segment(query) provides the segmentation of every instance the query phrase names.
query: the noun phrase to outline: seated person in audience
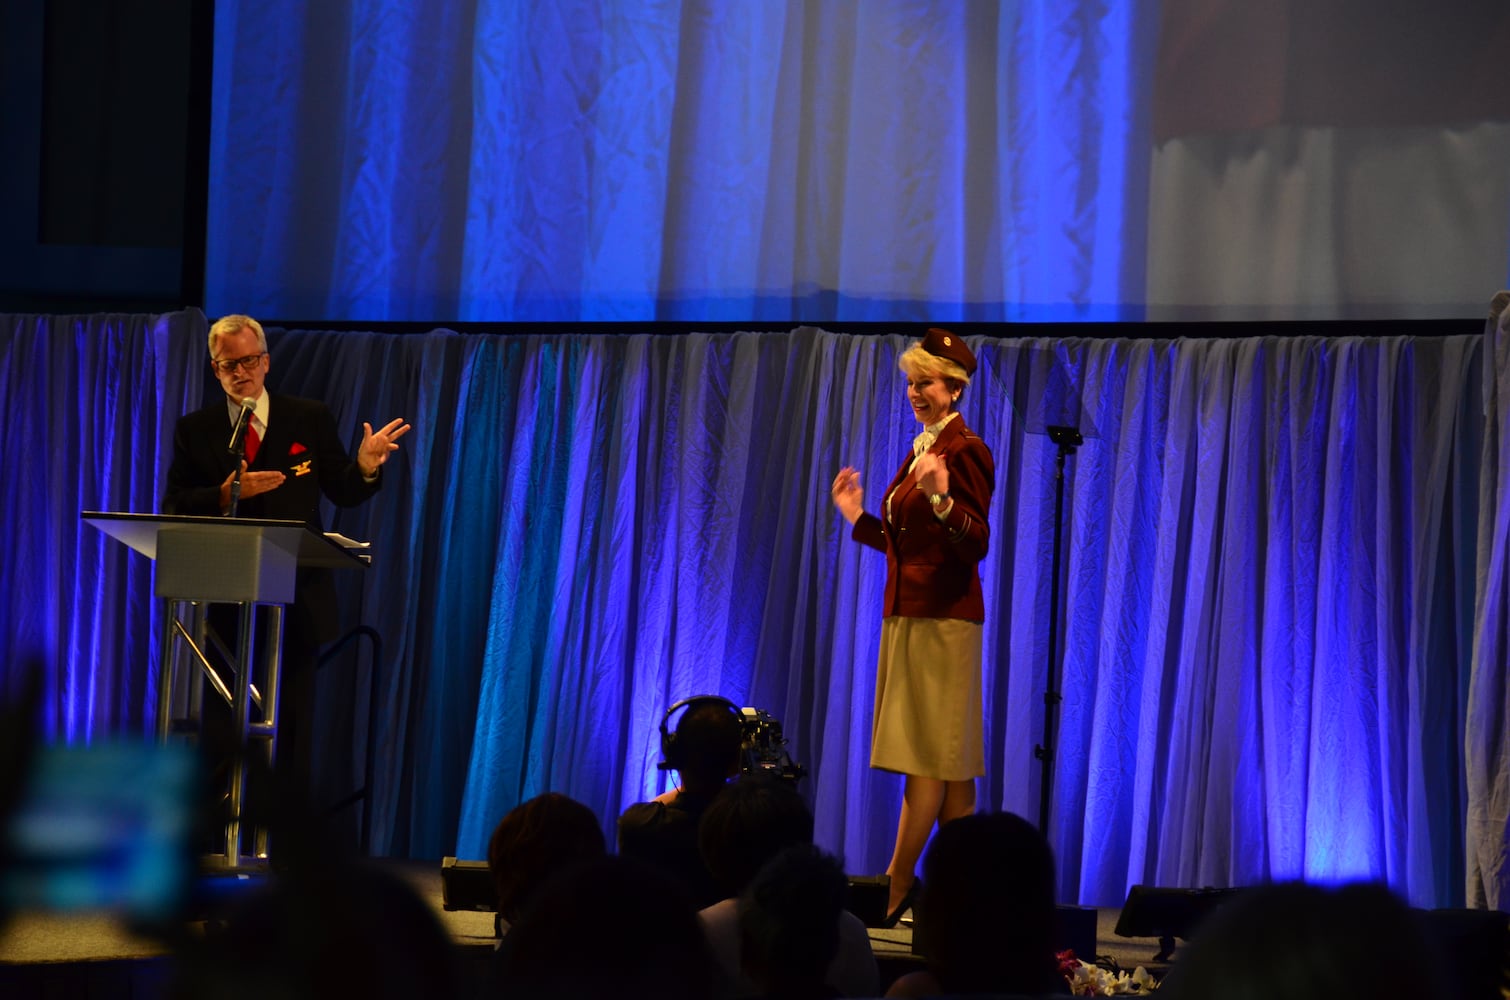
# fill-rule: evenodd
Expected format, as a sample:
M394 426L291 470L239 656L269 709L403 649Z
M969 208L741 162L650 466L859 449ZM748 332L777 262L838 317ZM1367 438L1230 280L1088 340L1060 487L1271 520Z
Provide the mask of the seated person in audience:
M1331 888L1295 882L1266 884L1243 890L1208 917L1177 955L1157 994L1166 1000L1219 997L1223 1000L1350 1000L1467 1000L1450 978L1433 942L1407 905L1382 884L1358 883Z
M840 928L848 886L846 875L838 860L810 844L799 844L783 850L768 862L742 892L737 904L741 962L745 978L756 986L758 996L791 1000L808 1000L844 996L829 977L840 952Z
M393 998L435 997L439 1000L460 996L460 977L454 945L433 910L413 886L398 875L367 863L336 862L320 865L299 865L273 873L233 903L222 925L211 925L204 937L186 939L177 952L166 997L205 1000L260 997L287 1000L329 1000L334 997Z
M728 982L728 992L734 996L751 996L759 992L760 984L742 975L739 894L745 892L765 865L787 848L812 844L814 817L792 783L773 777L755 775L742 778L711 803L705 811L698 831L700 851L707 869L728 897L702 910L699 914L716 958ZM880 978L866 928L858 918L842 908L832 917L837 953L827 962L823 980L840 996L875 996Z
M631 805L619 818L617 828L619 854L652 863L684 887L699 908L723 898L698 856L697 827L705 809L740 770L743 724L738 708L720 697L707 696L689 699L673 735L663 731L663 768L677 771L681 784L650 801Z
M1068 984L1059 971L1055 951L1057 917L1053 855L1047 841L1033 824L1012 813L982 813L954 819L940 826L923 860L923 881L914 928L915 940L927 961L927 970L902 975L887 992L887 998L979 993L1042 995L1068 992Z
M717 973L689 898L657 869L635 859L609 855L568 867L541 886L509 932L489 995L512 1000L596 1000L650 1000L709 1000L717 996Z
M520 804L506 814L492 833L488 849L488 867L494 883L499 918L504 924L511 925L542 883L571 864L603 856L607 853L605 837L597 816L585 805L560 793L548 792Z

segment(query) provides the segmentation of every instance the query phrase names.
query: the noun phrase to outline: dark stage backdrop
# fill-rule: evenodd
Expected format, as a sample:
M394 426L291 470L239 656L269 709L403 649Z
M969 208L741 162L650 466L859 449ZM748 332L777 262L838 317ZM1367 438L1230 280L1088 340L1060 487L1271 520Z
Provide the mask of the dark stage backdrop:
M1054 351L1083 389L1096 435L1068 463L1062 728L1051 820L1064 900L1115 906L1130 884L1225 885L1281 876L1385 878L1420 905L1504 902L1507 453L1506 338L1482 337L984 340L962 413L995 451L999 473L985 577L987 761L981 805L1036 816L1052 531L1054 447L1012 411L1032 349ZM383 633L375 783L377 852L422 858L481 857L493 822L521 799L551 789L582 799L604 819L659 789L657 723L673 700L708 691L769 711L782 722L817 817L817 836L855 871L881 870L891 848L901 780L866 767L883 558L850 542L826 491L839 465L858 464L872 509L915 432L895 362L904 340L801 327L782 333L659 335L273 332L271 386L328 400L353 444L363 422L404 416L414 423L377 499L333 521L345 534L374 541L377 562L360 580L364 618ZM195 310L166 316L0 317L0 402L11 442L0 508L11 531L0 663L40 648L48 658L48 733L76 739L149 725L156 643L148 564L78 521L79 509L156 510L173 421L202 395L205 317ZM330 767L362 754L365 732L325 748ZM327 719L352 714L347 694L322 691Z

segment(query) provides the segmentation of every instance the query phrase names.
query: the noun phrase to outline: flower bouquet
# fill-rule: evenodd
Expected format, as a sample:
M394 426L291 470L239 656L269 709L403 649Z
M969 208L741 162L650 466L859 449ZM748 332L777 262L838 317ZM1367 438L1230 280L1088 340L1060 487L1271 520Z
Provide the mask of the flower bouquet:
M1158 982L1140 965L1130 974L1118 968L1114 962L1107 962L1110 967L1085 962L1077 958L1072 950L1057 952L1060 971L1068 983L1072 994L1078 996L1142 995L1152 993L1157 989Z

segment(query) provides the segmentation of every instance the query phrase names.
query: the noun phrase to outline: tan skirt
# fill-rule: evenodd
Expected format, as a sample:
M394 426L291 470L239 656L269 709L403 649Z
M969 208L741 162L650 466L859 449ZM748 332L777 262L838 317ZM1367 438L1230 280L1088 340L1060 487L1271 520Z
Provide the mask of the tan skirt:
M958 619L890 617L883 620L877 676L870 767L945 780L966 780L985 775L981 667L982 625Z

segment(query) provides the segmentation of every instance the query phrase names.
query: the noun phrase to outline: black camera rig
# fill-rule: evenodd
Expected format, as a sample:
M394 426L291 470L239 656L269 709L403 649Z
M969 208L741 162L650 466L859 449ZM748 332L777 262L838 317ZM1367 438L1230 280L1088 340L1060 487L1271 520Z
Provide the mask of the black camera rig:
M783 736L781 724L766 711L749 707L741 708L744 732L741 773L746 776L759 775L774 777L795 782L807 773L805 767L793 761L786 747L788 740Z

